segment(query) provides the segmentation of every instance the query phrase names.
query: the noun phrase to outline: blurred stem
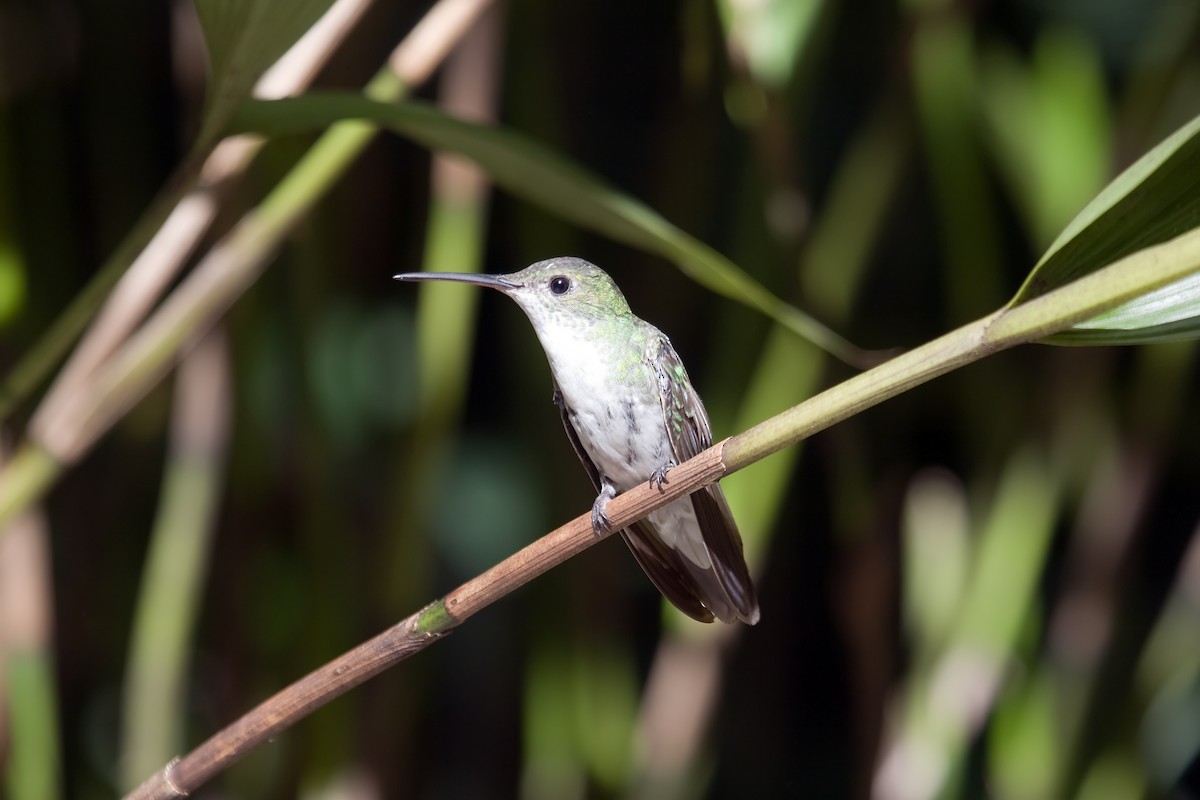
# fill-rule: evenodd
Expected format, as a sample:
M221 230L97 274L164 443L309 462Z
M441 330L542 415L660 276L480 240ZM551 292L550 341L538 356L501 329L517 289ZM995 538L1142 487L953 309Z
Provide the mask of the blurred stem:
M837 324L844 324L851 314L872 251L879 241L879 232L886 222L907 163L912 157L911 135L900 106L890 95L877 106L867 124L852 141L840 161L819 216L811 231L801 262L800 275L807 298Z
M377 129L368 123L346 122L331 127L255 211L249 213L199 265L103 369L89 392L74 396L56 419L48 420L0 475L0 526L24 506L40 497L60 474L64 465L74 462L167 371L183 346L201 329L210 324L258 277L282 240L358 154ZM406 85L387 69L370 82L365 92L375 100L393 100L403 94Z
M223 336L213 332L181 363L175 394L175 417L159 512L152 532L133 631L125 684L122 753L120 764L123 786L132 787L170 757L181 746L186 711L184 682L191 657L191 639L208 564L228 435L229 393L228 357Z
M178 202L113 287L88 330L41 401L30 428L41 427L43 418L54 419L67 399L88 389L88 382L137 327L170 286L195 251L233 188L236 178L246 171L266 142L259 137L233 136L223 139L205 153L198 180ZM304 90L366 8L371 0L337 0L317 24L310 28L256 83L254 94L260 97L286 97Z
M55 418L42 420L30 435L63 462L73 463L118 419L162 377L192 338L218 318L260 276L284 238L340 175L374 132L370 125L350 121L331 128L253 211L249 212L207 256L98 374L92 385L93 392L74 395ZM372 86L385 82L399 92L398 80L375 81Z
M35 503L62 472L63 466L43 448L34 443L25 443L0 470L0 538L4 537L9 523L15 515Z
M1159 796L1167 797L1189 768L1200 748L1200 727L1195 724L1200 703L1200 638L1195 634L1200 628L1200 525L1194 529L1189 545L1180 561L1180 568L1163 608L1150 632L1135 669L1134 680L1144 707L1138 709L1144 720L1138 727L1145 754L1150 754L1149 772Z
M9 726L12 738L12 746L5 769L7 796L13 800L49 800L60 796L57 709L53 664L48 650L9 655L6 659L5 669L6 679L4 689L9 699Z
M0 724L5 726L6 741L0 741L0 749L6 753L2 794L14 800L47 800L61 796L58 707L52 646L53 610L49 539L44 520L39 513L26 513L9 525L12 534L0 541Z
M73 342L77 339L134 259L146 246L194 184L199 174L203 158L193 153L181 166L159 195L153 199L130 233L81 292L70 303L41 338L30 348L10 371L0 386L0 421L5 418L42 383L61 361Z
M0 536L13 515L45 493L66 465L73 463L130 407L166 373L185 344L217 318L259 276L283 238L340 175L377 130L372 124L352 121L332 125L288 176L205 258L139 332L124 345L83 390L74 395L53 418L42 420L10 465L0 473ZM441 0L392 53L388 67L380 71L363 90L366 97L379 102L393 102L405 94L409 86L425 80L490 0ZM183 185L155 208L122 247L120 262L125 264L144 246L184 192ZM199 161L180 172L194 177Z
M969 743L992 708L1018 644L1022 628L1036 600L1037 580L1043 569L1061 496L1060 480L1029 447L1015 453L1006 465L987 519L980 530L968 588L955 613L954 629L935 662L921 670L917 686L907 692L898 731L888 746L875 776L874 795L882 800L912 800L945 796L945 788L961 770Z

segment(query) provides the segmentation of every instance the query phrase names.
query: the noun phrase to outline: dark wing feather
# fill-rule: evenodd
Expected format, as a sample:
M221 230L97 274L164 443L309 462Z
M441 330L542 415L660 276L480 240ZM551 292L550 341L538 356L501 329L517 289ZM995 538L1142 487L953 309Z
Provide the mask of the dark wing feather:
M718 485L713 484L692 494L691 499L704 540L709 549L714 569L721 587L737 612L736 617L749 624L756 624L759 618L759 610L752 579L745 561L741 539L724 494Z
M655 586L676 608L695 620L708 623L714 621L714 615L702 602L693 587L678 553L663 544L653 527L643 520L620 532L639 564Z
M705 592L706 603L726 621L735 616L751 625L758 621L759 611L752 580L744 558L742 542L730 509L718 484L712 484L690 495L702 536L711 558L718 585L715 593ZM654 366L659 379L664 415L675 461L680 464L712 445L711 427L703 403L693 389L682 362L667 338L662 336Z
M668 600L687 615L701 622L713 622L713 614L702 603L696 593L678 554L663 544L650 525L643 520L620 532L639 564L655 586ZM570 419L570 412L560 390L555 385L553 399L559 410L567 436L597 492L601 491L601 480L599 471L584 448Z

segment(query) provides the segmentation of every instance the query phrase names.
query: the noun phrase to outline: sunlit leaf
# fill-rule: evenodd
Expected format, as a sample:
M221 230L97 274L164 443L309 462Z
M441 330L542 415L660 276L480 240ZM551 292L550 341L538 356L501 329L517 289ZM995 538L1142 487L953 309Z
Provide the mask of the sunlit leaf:
M1070 330L1050 338L1050 342L1068 344L1135 344L1200 338L1200 274L1192 274L1178 281L1151 292L1076 326Z
M259 76L298 40L328 9L334 0L194 0L209 52L210 72L204 120L199 141L207 146L221 132L236 109L249 94Z
M673 225L647 205L607 185L577 165L514 131L463 122L445 115L427 105L414 102L391 104L377 103L352 94L311 93L302 97L273 101L247 101L238 118L238 128L268 135L293 134L321 128L345 119L367 119L434 150L455 152L473 160L498 184L518 196L535 203L573 223L671 260L699 283L716 292L762 312L833 355L849 363L862 364L868 357L815 319L778 298L718 252Z
M768 0L751 3L720 0L717 5L727 38L733 48L742 54L751 73L756 80L773 88L783 88L791 78L797 61L804 50L824 5L820 0Z
M1070 223L1032 271L1008 307L1014 307L1143 249L1170 241L1200 224L1200 117L1194 118L1119 175ZM1200 335L1200 295L1195 274L1143 295L1045 340L1055 344L1136 344L1194 338Z
M1142 157L1107 186L1066 228L1039 261L1009 305L1019 305L1137 251L1172 239L1200 224L1200 135L1200 117L1196 117Z

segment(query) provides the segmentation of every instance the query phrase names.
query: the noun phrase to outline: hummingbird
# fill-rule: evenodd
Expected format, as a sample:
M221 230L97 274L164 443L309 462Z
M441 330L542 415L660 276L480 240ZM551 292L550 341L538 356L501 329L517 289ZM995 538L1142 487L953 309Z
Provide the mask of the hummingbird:
M580 258L564 257L541 261L512 274L404 273L393 276L400 281L450 280L495 289L514 300L528 317L548 359L554 383L553 397L568 437L598 493L591 512L592 529L599 534L611 530L605 509L610 499L644 481L661 491L671 468L710 447L712 438L708 415L670 341L659 329L634 315L616 283L602 269ZM635 558L659 591L682 612L701 622L758 622L759 609L738 529L719 485L714 483L669 504L620 532Z

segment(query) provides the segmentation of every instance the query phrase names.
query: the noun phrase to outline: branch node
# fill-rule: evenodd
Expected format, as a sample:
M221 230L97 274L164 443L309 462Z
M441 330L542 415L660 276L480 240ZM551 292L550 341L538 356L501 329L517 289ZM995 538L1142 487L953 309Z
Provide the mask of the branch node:
M189 796L189 792L180 786L175 779L174 772L181 759L177 755L163 767L163 780L169 789L176 797L185 798Z
M429 604L417 614L409 629L409 635L417 638L430 639L439 637L452 631L460 622L447 610L444 599L439 599Z

